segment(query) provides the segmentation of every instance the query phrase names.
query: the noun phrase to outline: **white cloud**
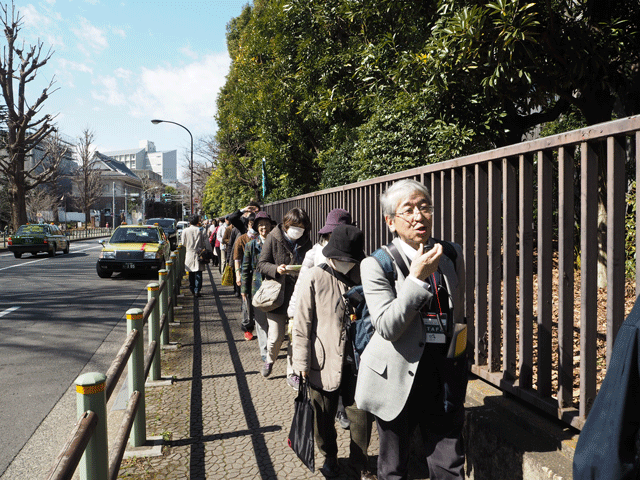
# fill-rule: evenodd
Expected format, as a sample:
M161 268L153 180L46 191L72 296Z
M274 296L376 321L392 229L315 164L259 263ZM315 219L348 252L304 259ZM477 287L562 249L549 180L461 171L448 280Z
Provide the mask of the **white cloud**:
M102 76L93 82L96 83L101 87L102 87L100 91L93 90L91 94L94 99L108 104L114 106L121 106L126 105L127 101L125 96L121 91L118 84L118 80L116 78L108 76Z
M133 73L132 71L122 68L123 67L118 67L114 72L115 76L124 80L128 80L132 77Z
M77 36L79 41L78 45L78 49L89 56L93 53L100 53L108 47L108 42L105 33L105 31L93 25L85 18L81 17L79 28L71 28L71 31Z
M192 63L179 67L162 67L155 69L143 69L140 79L140 86L130 98L132 109L131 114L136 117L145 118L164 118L188 125L193 125L195 130L199 125L203 131L210 130L214 123L213 116L215 112L216 101L219 90L225 83L225 76L229 69L230 60L226 53L204 56L201 61Z
M198 53L192 50L190 46L185 46L180 49L180 53L187 57L188 57L194 60L198 59L199 57Z
M61 68L67 70L79 71L80 72L92 74L93 72L92 68L83 63L73 61L62 58L58 60Z
M42 42L47 49L51 47L55 49L64 48L64 42L60 33L56 32L56 28L58 28L58 24L62 19L61 15L45 5L41 5L40 10L30 3L23 7L19 7L18 13L22 16L24 29L21 35L29 43L34 45L38 42Z
M116 27L112 27L112 31L114 34L119 36L124 39L125 37L126 39L126 33L124 29Z

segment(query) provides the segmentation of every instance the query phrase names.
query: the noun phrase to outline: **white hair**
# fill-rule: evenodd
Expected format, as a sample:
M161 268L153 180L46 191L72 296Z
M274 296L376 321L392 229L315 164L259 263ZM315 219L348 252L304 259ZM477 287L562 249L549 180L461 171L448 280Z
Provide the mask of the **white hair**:
M380 196L380 200L383 216L390 216L394 214L401 201L415 192L418 192L424 195L430 205L432 205L432 200L429 191L425 185L413 179L404 179L394 183Z

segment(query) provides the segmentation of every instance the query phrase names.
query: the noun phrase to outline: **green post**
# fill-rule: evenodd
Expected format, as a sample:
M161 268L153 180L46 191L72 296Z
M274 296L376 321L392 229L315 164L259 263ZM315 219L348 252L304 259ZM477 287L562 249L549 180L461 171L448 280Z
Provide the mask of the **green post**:
M171 254L171 260L173 263L172 275L172 279L173 285L172 294L174 301L174 307L177 301L177 297L179 293L180 285L180 265L178 253L174 251Z
M136 308L126 311L127 321L127 331L137 330L139 334L128 362L128 386L130 394L137 390L140 394L140 400L137 412L134 419L129 440L132 447L136 447L144 445L146 441L145 386L144 365L143 318L143 310Z
M167 292L169 287L167 279L168 275L168 270L163 269L158 271L159 277L159 282L161 286L164 282L165 283L164 287L160 293L159 298L159 318L161 319L167 311L167 300L168 296ZM165 326L160 333L161 339L161 345L166 345L169 343L168 338L168 312L167 315L167 321L165 324Z
M172 300L172 304L170 308L168 308L167 313L168 315L167 320L169 323L173 323L174 314L174 307L175 305L173 296L173 292L174 284L173 279L175 267L174 262L170 260L166 262L168 273L167 279L168 281L168 290L167 301L168 303L170 298Z
M81 375L75 380L77 396L77 416L79 417L89 410L97 414L98 420L95 430L89 441L79 464L80 480L107 480L109 471L107 426L106 391L106 377L103 373L93 372Z
M149 319L149 327L148 344L155 340L157 345L155 354L152 359L150 371L150 380L159 380L161 377L161 351L159 325L159 307L158 302L159 284L154 282L147 285L148 293L148 302L155 298L157 299L155 306L152 310Z

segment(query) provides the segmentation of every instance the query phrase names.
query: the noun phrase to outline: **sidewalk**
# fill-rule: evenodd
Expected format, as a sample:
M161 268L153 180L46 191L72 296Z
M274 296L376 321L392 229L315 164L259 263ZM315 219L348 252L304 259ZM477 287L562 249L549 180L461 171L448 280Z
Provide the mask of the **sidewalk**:
M195 298L189 295L184 280L182 292L188 294L179 299L175 320L180 324L171 326L170 341L181 345L177 350L165 350L163 354L162 377L174 377L173 385L147 388L147 436L162 435L166 439L163 456L152 458L138 458L123 461L118 478L134 479L291 479L324 478L318 471L324 461L316 451L316 473L311 473L286 444L293 413L293 403L296 393L286 384L284 348L268 379L260 375L261 364L257 340L245 342L240 327L240 301L234 296L232 287L221 287L218 271L213 267L203 274L203 297ZM349 433L336 424L339 444L339 458L344 471L348 455ZM375 424L369 453L373 467L377 459L378 441ZM427 476L416 471L411 478L421 479ZM351 478L344 473L339 479Z

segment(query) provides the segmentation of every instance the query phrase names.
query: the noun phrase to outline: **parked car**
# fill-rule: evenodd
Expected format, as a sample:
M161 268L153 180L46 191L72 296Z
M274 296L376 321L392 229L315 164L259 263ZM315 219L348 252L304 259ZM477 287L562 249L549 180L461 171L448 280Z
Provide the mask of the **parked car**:
M157 271L164 268L171 255L170 243L162 228L156 225L122 225L117 227L108 241L100 240L103 248L99 255L96 267L97 273L100 278L109 278L115 272L150 271Z
M153 225L157 224L162 228L170 242L170 247L172 251L178 246L178 240L176 220L172 218L151 218L146 221L146 225Z
M69 254L69 239L57 226L46 224L27 224L19 227L16 233L7 238L8 248L13 253L16 258L21 258L23 253L30 253L35 256L40 252L46 252L50 256L54 256L57 251L61 251L65 254Z

